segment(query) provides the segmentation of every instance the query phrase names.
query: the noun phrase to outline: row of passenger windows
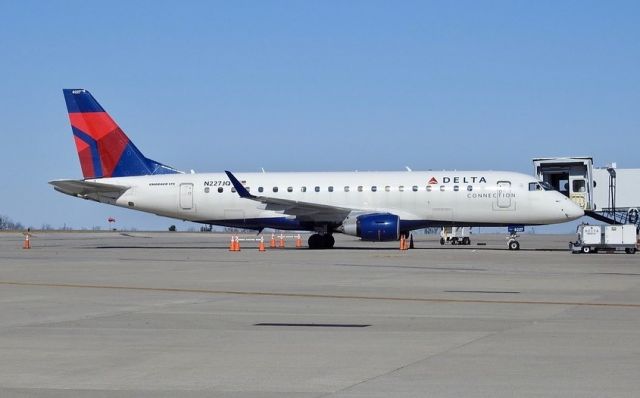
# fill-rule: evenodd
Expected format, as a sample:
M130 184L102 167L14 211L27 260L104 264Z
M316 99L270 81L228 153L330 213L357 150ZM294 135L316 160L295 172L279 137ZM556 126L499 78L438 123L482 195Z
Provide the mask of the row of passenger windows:
M430 185L426 185L426 191L429 192L438 190L438 187ZM366 189L372 192L378 192L378 186L371 186ZM356 188L357 192L365 192L365 186L357 186ZM419 186L415 185L411 187L411 191L415 192L419 191ZM392 186L385 186L383 191L388 192L392 191ZM452 189L457 192L461 190L461 186L454 185ZM447 187L444 185L439 185L439 191L446 191ZM321 192L321 186L316 186L312 189L316 192ZM327 186L327 192L334 192L334 186ZM405 186L398 186L398 192L405 192ZM344 186L344 192L351 192L351 187L349 186ZM279 192L279 187L272 187L272 192L276 193ZM307 187L305 186L300 187L300 192L307 192ZM286 188L286 192L293 192L294 188L290 186ZM469 184L466 188L467 191L473 191L473 186ZM217 190L220 194L224 192L224 187L218 187ZM258 192L262 194L265 190L264 187L258 187ZM209 193L209 187L205 187L205 192ZM236 192L235 188L231 188L231 192ZM250 187L244 187L250 192ZM407 186L407 191L409 191Z

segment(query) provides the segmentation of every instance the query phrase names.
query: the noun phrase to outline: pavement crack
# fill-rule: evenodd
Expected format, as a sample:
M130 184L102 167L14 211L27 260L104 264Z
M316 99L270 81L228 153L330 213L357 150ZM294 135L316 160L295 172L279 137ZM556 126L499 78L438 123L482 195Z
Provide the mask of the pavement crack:
M446 354L464 347L479 341L517 328L512 328L488 333L471 340L451 347L443 351L431 354L419 359L388 371L371 377L335 391L317 396L320 398L329 397L352 389L380 378L388 376L420 363L442 355Z

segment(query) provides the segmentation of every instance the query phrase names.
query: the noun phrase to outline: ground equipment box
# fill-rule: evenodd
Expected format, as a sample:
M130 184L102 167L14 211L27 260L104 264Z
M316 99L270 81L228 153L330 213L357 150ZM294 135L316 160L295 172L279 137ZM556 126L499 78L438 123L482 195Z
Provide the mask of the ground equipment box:
M441 236L440 241L441 245L448 243L455 245L470 245L471 243L470 239L471 229L470 227L443 227L441 231Z
M634 224L601 226L587 225L582 225L578 226L577 233L578 238L576 242L570 243L570 249L575 253L595 253L601 250L606 251L625 250L626 253L633 254L637 251L637 241L638 233L637 228Z

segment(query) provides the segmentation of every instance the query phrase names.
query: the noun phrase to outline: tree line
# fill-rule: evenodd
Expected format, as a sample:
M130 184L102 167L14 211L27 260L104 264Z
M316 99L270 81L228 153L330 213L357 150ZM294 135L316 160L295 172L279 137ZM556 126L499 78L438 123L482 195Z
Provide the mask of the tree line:
M23 230L24 226L19 222L15 222L10 218L9 217L4 215L0 215L0 230Z

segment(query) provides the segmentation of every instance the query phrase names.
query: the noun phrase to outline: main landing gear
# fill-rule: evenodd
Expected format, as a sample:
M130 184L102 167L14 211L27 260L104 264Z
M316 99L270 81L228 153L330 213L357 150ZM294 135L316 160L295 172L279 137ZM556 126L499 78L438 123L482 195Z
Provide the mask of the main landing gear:
M330 234L314 234L309 237L308 242L309 249L330 249L334 247L335 241L334 237Z

